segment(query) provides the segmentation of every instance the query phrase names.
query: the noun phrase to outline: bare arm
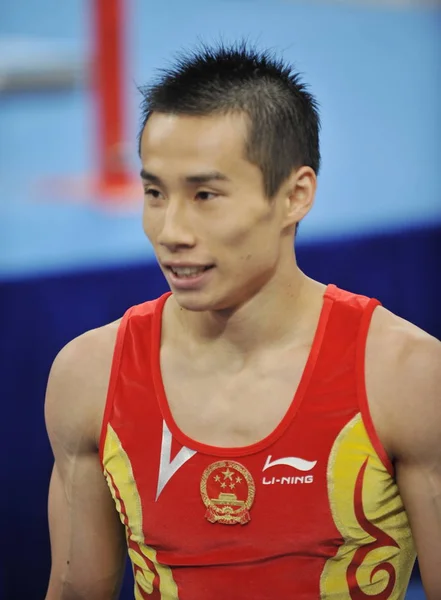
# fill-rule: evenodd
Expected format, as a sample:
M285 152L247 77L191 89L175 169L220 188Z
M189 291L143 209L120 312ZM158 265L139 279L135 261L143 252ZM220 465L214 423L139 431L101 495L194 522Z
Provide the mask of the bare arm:
M118 596L124 567L125 545L124 532L100 466L97 443L104 406L114 340L115 327L109 326L84 335L70 343L60 352L53 365L48 383L45 414L48 432L55 458L49 493L49 521L52 557L52 567L46 600L110 600Z
M397 482L409 519L418 557L423 584L428 600L439 600L441 596L441 342L398 318L391 321L388 316L379 314L379 320L387 328L382 331L390 334L389 342L382 338L390 349L394 349L392 358L385 358L382 369L386 366L388 373L382 370L382 377L378 378L378 395L382 400L383 406L375 410L380 415L379 422L386 448L395 462Z

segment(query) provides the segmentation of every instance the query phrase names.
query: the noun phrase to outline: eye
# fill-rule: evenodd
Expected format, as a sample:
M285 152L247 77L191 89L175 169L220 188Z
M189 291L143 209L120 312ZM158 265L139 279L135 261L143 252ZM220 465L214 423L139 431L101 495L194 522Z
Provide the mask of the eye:
M204 191L199 191L196 196L201 200L203 201L210 200L218 196L216 195L219 195L212 192Z
M149 196L154 199L158 199L160 197L161 193L157 190L153 188L146 187L145 189L144 187L144 192L146 196Z

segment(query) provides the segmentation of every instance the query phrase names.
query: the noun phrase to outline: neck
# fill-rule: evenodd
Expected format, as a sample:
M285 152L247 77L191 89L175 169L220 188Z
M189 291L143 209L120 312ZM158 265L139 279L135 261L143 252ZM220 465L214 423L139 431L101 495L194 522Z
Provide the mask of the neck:
M244 357L258 352L263 349L273 346L289 344L310 335L311 329L315 327L321 308L324 290L324 286L309 279L295 266L290 269L288 273L275 275L259 292L234 308L216 311L196 312L179 310L179 320L189 335L189 342L222 348L230 355L239 354Z

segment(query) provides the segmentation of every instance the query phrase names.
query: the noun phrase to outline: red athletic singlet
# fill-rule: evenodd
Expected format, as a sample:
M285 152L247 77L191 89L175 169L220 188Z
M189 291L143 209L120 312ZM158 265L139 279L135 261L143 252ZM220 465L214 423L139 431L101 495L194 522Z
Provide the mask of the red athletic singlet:
M224 449L197 443L178 429L169 408L162 383L159 358L162 310L167 296L132 308L124 315L117 337L101 439L100 452L104 473L125 529L135 577L135 598L153 600L372 600L403 599L415 557L409 525L393 475L392 466L375 433L369 413L364 382L364 354L371 315L378 302L328 286L318 327L298 390L283 420L267 438L248 447Z

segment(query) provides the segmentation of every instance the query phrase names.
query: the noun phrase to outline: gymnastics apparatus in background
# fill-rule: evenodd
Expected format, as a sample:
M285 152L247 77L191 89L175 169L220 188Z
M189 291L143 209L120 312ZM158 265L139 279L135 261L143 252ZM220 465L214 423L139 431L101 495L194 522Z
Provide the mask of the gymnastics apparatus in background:
M0 95L9 94L69 92L81 86L91 91L94 132L88 132L84 124L85 135L94 141L94 167L91 173L54 177L37 184L38 195L48 199L86 203L93 202L109 207L124 207L142 198L142 190L138 179L128 164L127 142L128 138L126 97L127 93L126 68L126 35L127 3L123 0L89 0L93 20L91 49L87 57L74 45L66 40L42 39L20 37L0 38L0 92Z

